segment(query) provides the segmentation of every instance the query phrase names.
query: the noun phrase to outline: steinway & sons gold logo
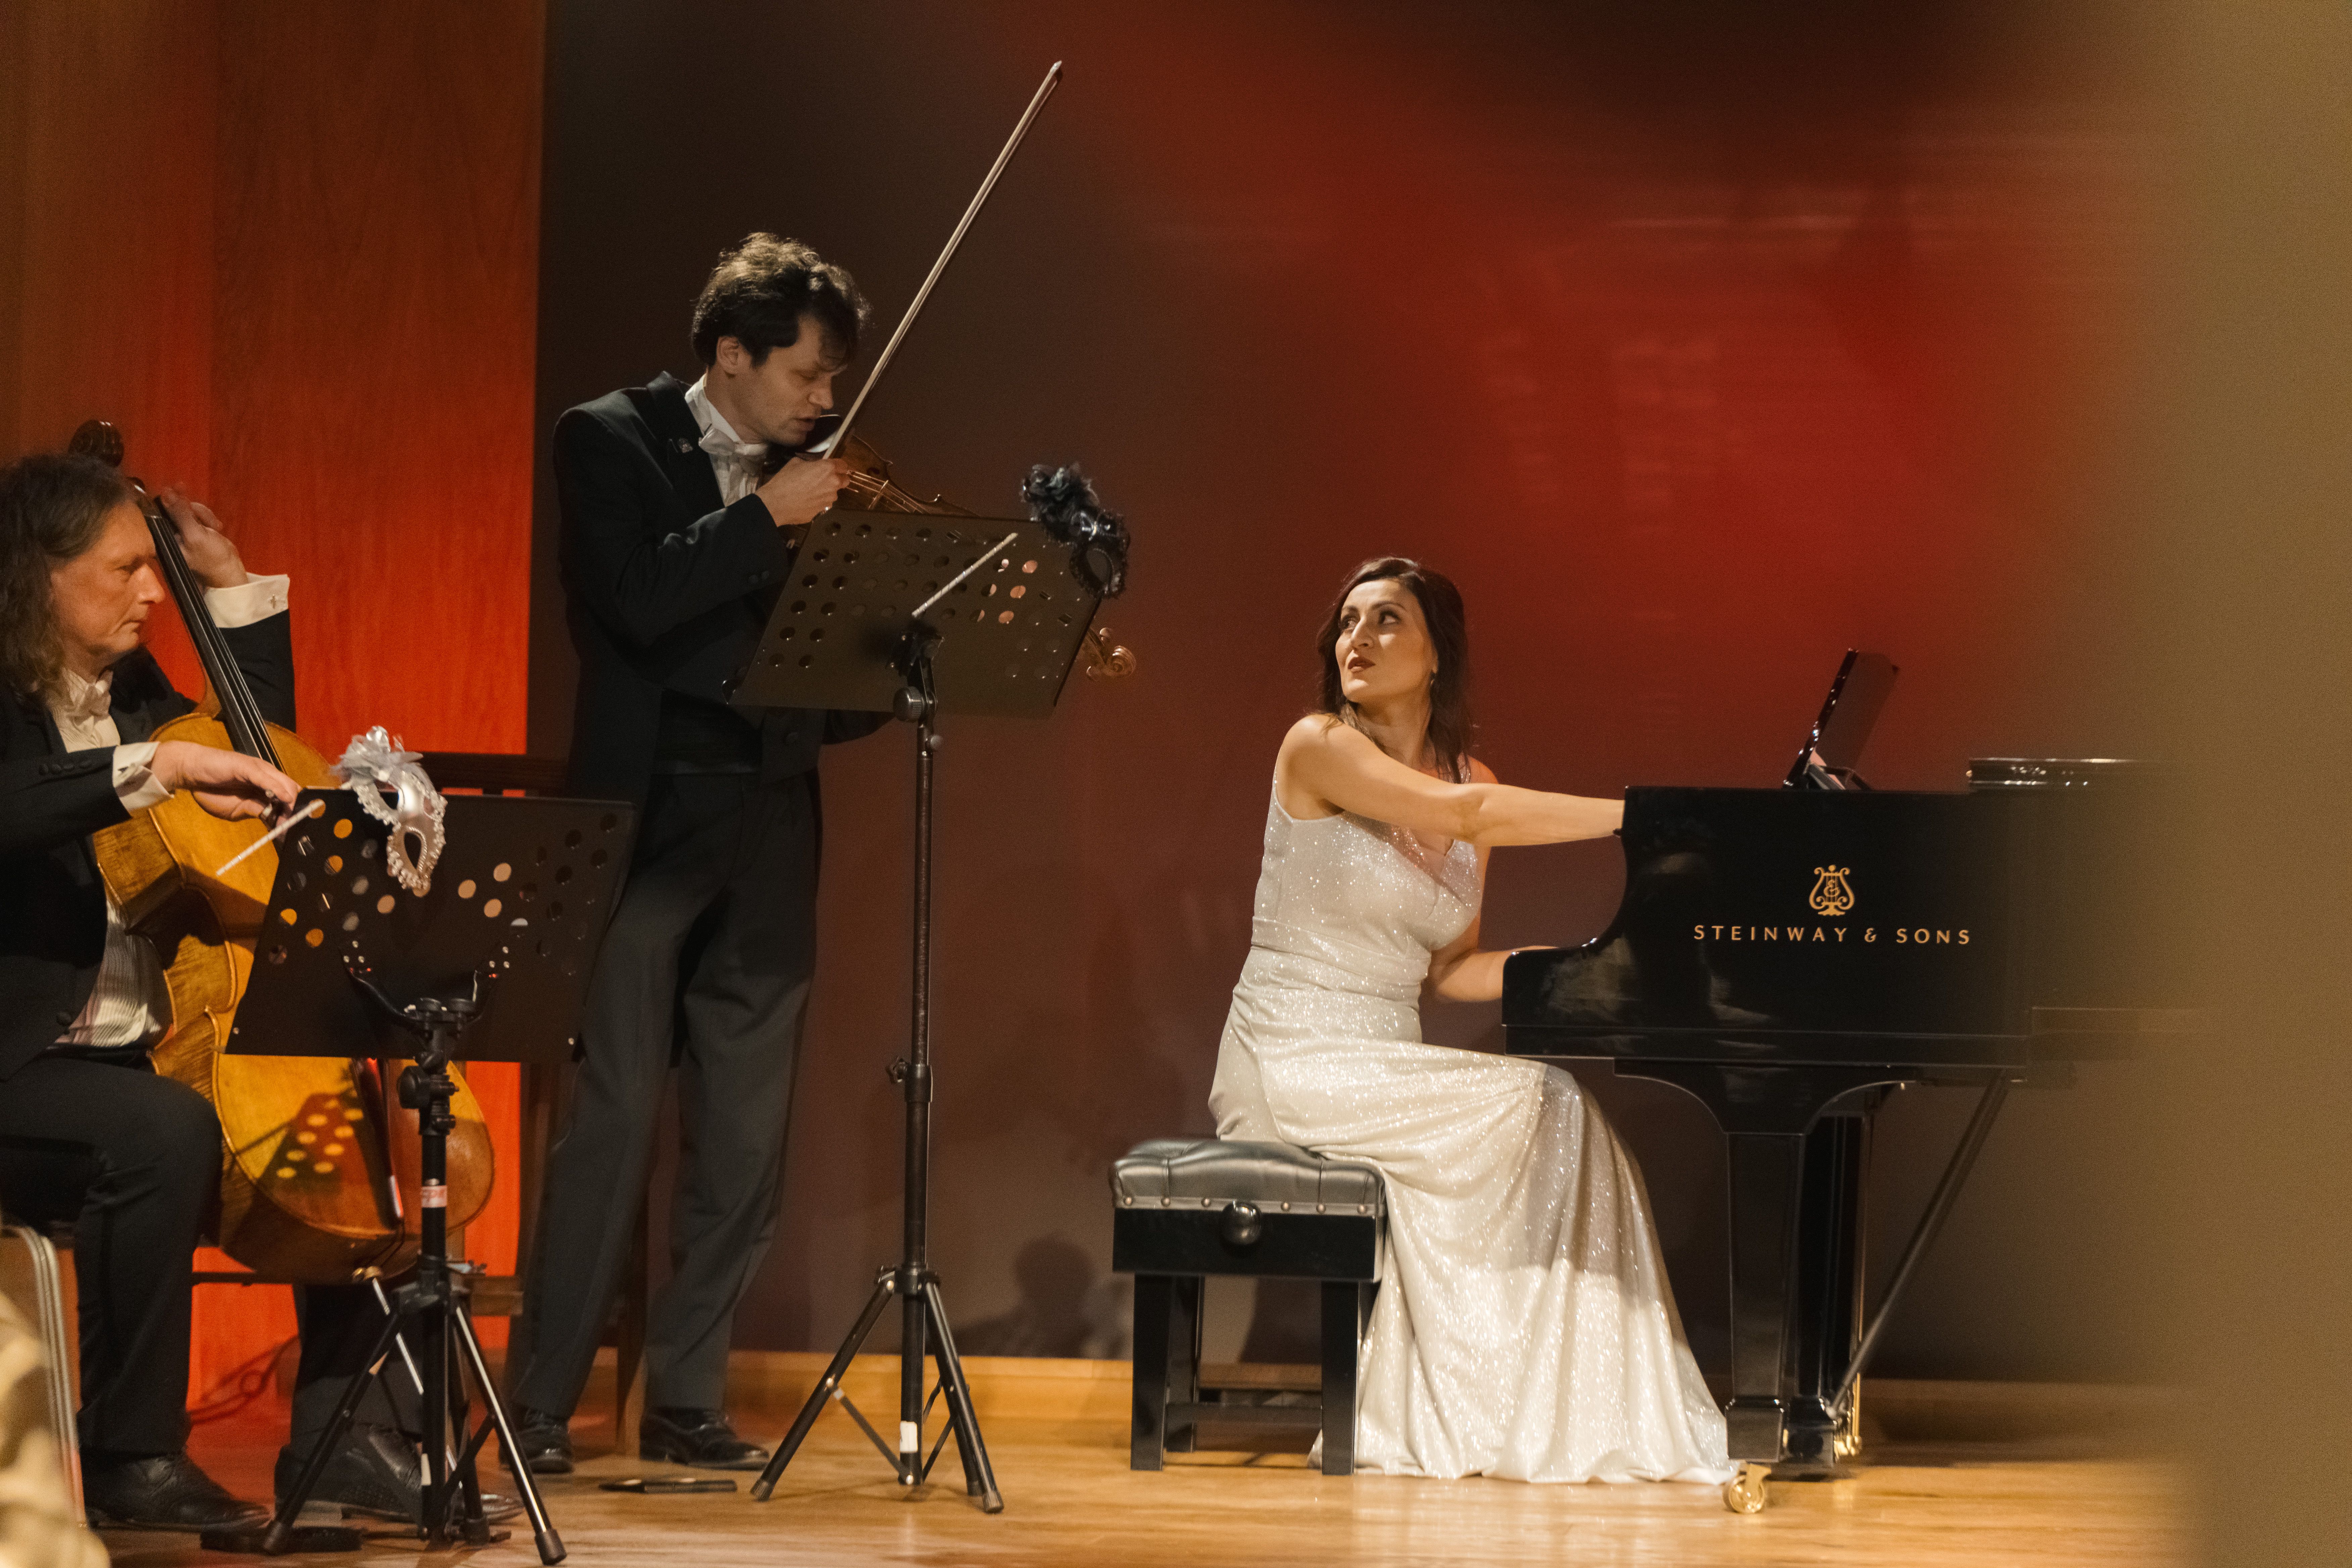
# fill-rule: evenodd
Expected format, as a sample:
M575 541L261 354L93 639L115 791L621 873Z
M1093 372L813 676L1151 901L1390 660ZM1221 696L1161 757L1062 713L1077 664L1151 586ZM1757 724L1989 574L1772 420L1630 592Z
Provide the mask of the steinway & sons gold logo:
M1885 933L1874 925L1857 929L1841 922L1807 925L1697 922L1693 927L1695 941L1843 943L1851 938L1864 944L1875 944L1883 939L1902 946L1969 946L1972 941L1969 928L1898 926ZM1852 868L1831 863L1814 868L1815 879L1807 901L1810 908L1826 922L1839 922L1856 907L1857 897L1852 879Z
M1851 869L1832 865L1816 868L1817 879L1809 900L1810 907L1818 914L1833 919L1843 916L1853 907L1855 897L1848 878Z

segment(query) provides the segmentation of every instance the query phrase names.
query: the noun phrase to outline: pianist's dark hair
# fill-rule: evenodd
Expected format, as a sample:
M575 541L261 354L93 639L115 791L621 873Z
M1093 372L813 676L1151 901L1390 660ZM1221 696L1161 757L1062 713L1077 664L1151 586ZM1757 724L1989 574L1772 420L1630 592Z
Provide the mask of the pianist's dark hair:
M1469 651L1465 607L1460 593L1450 579L1415 561L1400 557L1379 557L1361 563L1342 584L1328 614L1318 641L1320 673L1317 710L1353 727L1361 727L1354 706L1343 697L1336 654L1342 614L1348 595L1366 582L1391 579L1403 583L1419 603L1431 639L1437 667L1431 683L1428 738L1441 773L1456 781L1468 778L1468 761L1475 731L1468 697Z
M715 364L719 338L733 335L750 351L757 366L775 349L796 342L803 316L812 317L818 322L827 360L845 364L855 353L869 309L846 269L824 261L806 244L761 231L723 252L694 306L691 337L695 353L705 366Z
M93 458L41 452L20 458L0 468L0 689L12 697L40 692L58 679L64 661L50 581L51 569L84 553L99 541L110 511L134 494L119 470Z

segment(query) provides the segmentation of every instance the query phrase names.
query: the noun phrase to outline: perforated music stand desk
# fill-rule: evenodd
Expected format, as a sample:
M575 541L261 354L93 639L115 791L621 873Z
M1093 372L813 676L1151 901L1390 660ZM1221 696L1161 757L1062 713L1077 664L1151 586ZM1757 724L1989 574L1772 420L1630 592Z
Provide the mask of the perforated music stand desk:
M471 795L446 796L445 850L422 899L403 890L384 863L386 827L365 815L349 789L304 790L300 805L322 802L325 815L294 829L279 846L278 879L255 945L253 973L225 1047L229 1053L317 1056L320 1040L350 1043L331 1055L404 1058L414 1054L415 1037L389 1022L352 981L356 970L394 1003L467 994L480 974L480 1013L463 1032L461 1060L568 1062L592 963L628 859L635 810L625 803Z
M753 657L731 693L735 705L889 711L905 679L892 660L912 612L1010 533L1013 542L923 617L941 637L931 656L937 705L941 712L1042 718L1053 711L1100 601L1070 572L1070 548L1028 520L836 510L821 514L810 526Z

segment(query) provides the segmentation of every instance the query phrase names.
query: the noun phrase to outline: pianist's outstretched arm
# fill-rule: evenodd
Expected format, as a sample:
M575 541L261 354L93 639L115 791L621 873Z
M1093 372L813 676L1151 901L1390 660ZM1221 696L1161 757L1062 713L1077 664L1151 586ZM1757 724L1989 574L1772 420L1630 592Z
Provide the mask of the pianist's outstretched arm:
M1622 801L1549 793L1501 784L1483 765L1475 763L1469 782L1446 781L1394 760L1362 731L1319 713L1301 720L1287 732L1275 766L1277 800L1293 818L1327 817L1345 811L1402 826L1430 837L1465 840L1480 847L1555 843L1601 837L1615 831L1622 823Z
M1486 951L1480 949L1481 918L1475 914L1469 925L1454 942L1433 954L1430 969L1423 982L1422 1001L1424 1006L1433 1001L1479 1002L1498 1000L1502 994L1507 951ZM1469 763L1474 783L1496 784L1494 773L1483 763L1472 758ZM1477 851L1480 885L1483 889L1489 851L1482 847Z

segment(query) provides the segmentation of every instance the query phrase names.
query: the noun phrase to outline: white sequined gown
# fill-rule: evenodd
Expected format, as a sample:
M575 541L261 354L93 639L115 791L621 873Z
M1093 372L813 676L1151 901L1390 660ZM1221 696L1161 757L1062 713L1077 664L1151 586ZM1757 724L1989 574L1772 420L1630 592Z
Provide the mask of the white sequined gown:
M1357 1449L1358 1468L1444 1479L1476 1474L1536 1481L1728 1479L1725 1426L1682 1335L1639 1172L1570 1076L1533 1062L1421 1044L1419 993L1433 953L1467 929L1481 897L1475 849L1465 843L1439 855L1400 829L1351 815L1297 821L1272 805L1248 957L1234 996L1210 1099L1221 1138L1281 1142L1380 1168L1390 1212L1387 1268L1362 1354Z

